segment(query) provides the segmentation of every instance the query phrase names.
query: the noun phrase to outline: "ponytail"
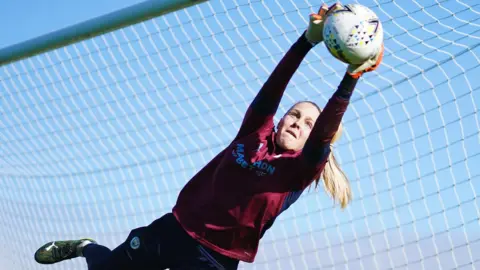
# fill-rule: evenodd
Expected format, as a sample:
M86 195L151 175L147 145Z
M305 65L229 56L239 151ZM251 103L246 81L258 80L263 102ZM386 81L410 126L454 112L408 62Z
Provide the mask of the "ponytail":
M323 179L324 187L325 191L330 194L334 201L339 202L341 206L341 208L345 208L352 199L350 184L348 179L338 163L334 155L332 145L330 145L330 153L326 164L324 169L321 173L319 177L315 179L315 187L317 187L319 183L320 179ZM338 130L331 142L332 144L339 139L342 133L342 126L340 125Z

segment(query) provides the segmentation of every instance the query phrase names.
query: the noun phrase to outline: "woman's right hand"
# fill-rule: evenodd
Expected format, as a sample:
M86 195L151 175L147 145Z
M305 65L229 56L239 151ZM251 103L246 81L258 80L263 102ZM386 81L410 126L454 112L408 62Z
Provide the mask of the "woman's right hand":
M329 7L324 3L321 6L318 13L314 13L310 14L309 20L309 24L308 28L306 32L306 37L309 42L313 45L315 45L323 41L323 31L325 18L333 11L342 8L341 4L338 2Z

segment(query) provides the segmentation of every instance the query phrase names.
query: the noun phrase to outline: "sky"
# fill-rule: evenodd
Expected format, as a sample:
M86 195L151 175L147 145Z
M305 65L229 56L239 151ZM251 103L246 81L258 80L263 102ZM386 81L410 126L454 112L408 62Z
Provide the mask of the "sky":
M16 1L7 0L2 3L4 7L0 12L3 24L11 27L3 27L0 31L1 36L0 41L0 48L4 48L11 45L64 28L65 27L77 24L96 17L142 2L142 0L125 0L113 1L102 0L94 1L90 0L84 1L61 1L57 0L39 1L22 0Z
M0 68L0 243L16 243L11 247L0 244L0 264L11 269L84 269L85 265L79 260L47 268L35 264L31 258L37 247L50 240L90 236L112 248L125 239L131 229L146 225L171 209L182 186L233 138L249 103L284 53L305 29L308 15L320 5L315 1L213 1L154 19L141 24L15 63ZM343 121L345 133L333 150L351 182L355 200L345 211L335 208L322 190L306 192L294 206L283 214L262 241L255 264L241 264L242 269L472 269L479 264L478 250L480 236L478 191L480 144L478 110L479 105L480 7L474 0L377 1L365 0L360 2L373 10L384 24L386 55L378 72L366 75L359 83ZM0 49L141 2L137 1L57 1L44 2L20 0L2 3L0 22L13 27L0 29ZM323 106L340 81L346 66L335 59L320 45L310 52L290 83L275 119L279 118L295 101L309 99Z

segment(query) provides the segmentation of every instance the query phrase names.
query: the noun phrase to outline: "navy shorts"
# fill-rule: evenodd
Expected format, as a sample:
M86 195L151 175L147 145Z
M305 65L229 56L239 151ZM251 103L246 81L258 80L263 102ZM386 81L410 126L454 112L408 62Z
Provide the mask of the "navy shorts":
M146 227L142 227L132 230L127 239L119 248L123 249L125 254L128 258L129 263L133 269L164 269L168 268L173 270L178 269L237 269L240 261L225 256L203 246L187 234L171 212L156 220Z

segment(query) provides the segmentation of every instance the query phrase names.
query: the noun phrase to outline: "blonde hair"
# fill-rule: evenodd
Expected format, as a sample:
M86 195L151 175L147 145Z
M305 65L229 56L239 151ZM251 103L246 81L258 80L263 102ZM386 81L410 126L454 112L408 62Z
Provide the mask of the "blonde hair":
M315 177L315 189L318 185L321 178L323 181L325 191L331 195L335 202L339 202L342 209L346 207L351 200L352 196L350 184L348 179L346 175L341 168L335 157L332 146L332 144L338 140L341 136L343 129L341 124L336 133L332 139L330 147L330 153L326 164L323 171L320 174L320 176Z
M336 141L340 139L343 129L342 125L340 124L338 129L331 141L330 148L330 153L325 166L323 170L320 174L315 176L315 188L317 188L321 178L323 180L324 188L327 193L333 198L335 202L339 202L342 209L346 207L351 200L352 196L350 184L348 179L345 173L344 173L335 157L332 146ZM322 112L321 108L315 103L310 101L299 101L294 106L299 103L309 103L313 105L317 108L320 113Z

